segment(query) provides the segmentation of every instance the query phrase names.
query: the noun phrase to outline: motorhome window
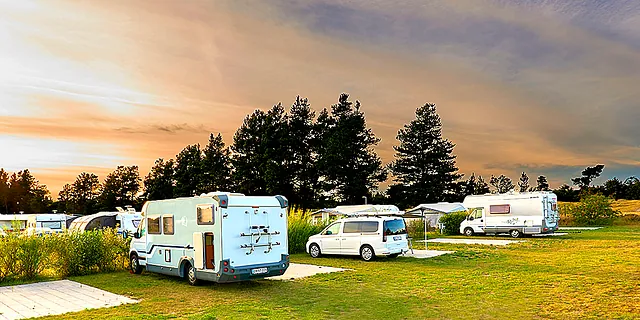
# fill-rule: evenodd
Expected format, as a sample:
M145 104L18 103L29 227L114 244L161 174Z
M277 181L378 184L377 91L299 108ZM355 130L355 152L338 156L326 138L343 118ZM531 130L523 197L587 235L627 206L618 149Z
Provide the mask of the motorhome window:
M504 204L506 205L491 205L490 208L490 213L493 214L509 214L510 212L510 205L508 204Z
M360 233L359 228L360 230L360 222L345 222L343 230L343 233Z
M470 216L471 217L475 219L481 219L482 217L482 209L480 208L476 208L472 210Z
M162 217L163 223L163 233L166 235L173 235L174 233L174 220L173 216L164 216Z
M95 218L89 222L86 226L86 229L84 229L88 231L91 230L101 229L102 227L102 225L101 218Z
M557 203L552 203L551 206L552 211L557 211Z
M41 225L43 228L58 229L62 229L62 223L58 221L54 222L42 222Z
M397 219L393 220L390 220L384 221L383 226L384 234L387 235L395 235L406 234L406 227L403 219Z
M197 209L197 223L200 225L210 225L214 224L213 210L213 206L198 206Z
M139 225L141 220L132 220L132 224L133 224L135 228L138 228Z
M148 220L148 233L151 234L161 234L160 225L160 217L149 217Z
M376 221L367 221L365 222L360 222L360 232L364 233L369 232L377 232L378 230L379 223Z
M341 223L334 223L326 229L326 231L322 234L329 235L334 235L339 233Z

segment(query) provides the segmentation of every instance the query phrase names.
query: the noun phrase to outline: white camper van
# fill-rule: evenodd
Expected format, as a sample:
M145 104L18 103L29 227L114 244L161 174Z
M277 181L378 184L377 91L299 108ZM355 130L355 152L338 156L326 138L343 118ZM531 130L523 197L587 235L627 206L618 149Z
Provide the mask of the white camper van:
M217 192L194 197L146 202L142 210L144 218L135 234L130 247L131 270L138 275L145 266L147 271L183 277L194 286L200 280L219 282L233 282L282 275L289 265L287 230L287 216L288 200L282 196L245 196L241 194Z
M509 233L514 239L526 234L532 234L551 233L558 229L558 223L559 217L557 205L557 197L553 192L534 192L499 194L477 195L466 197L463 204L469 211L467 219L460 224L460 231L463 235Z
M393 258L405 253L409 250L406 225L402 217L404 213L395 206L371 205L361 205L357 206L340 206L333 209L324 209L317 212L329 212L333 214L347 216L329 225L319 234L311 236L306 243L306 250L314 259L324 254L347 255L358 255L365 261L371 261L377 256L387 256Z

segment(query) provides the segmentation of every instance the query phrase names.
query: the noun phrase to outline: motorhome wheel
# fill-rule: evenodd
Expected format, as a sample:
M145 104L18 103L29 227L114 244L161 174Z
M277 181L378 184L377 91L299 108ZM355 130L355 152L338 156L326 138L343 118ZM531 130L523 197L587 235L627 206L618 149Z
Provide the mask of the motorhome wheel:
M467 236L469 236L469 237L474 235L474 232L472 228L467 228L464 230L464 234Z
M186 266L187 270L187 280L190 285L195 286L199 284L199 281L196 276L196 269L190 264L188 262Z
M520 231L515 229L513 230L511 230L510 233L511 237L516 238L520 238L522 235Z
M310 255L312 258L316 258L320 257L321 253L320 248L317 244L313 243L314 244L311 244L309 249Z
M361 258L365 261L372 261L375 257L374 251L372 247L368 245L364 245L366 246L362 246L360 250L360 254Z
M130 263L131 272L135 274L141 274L142 270L142 266L140 266L139 261L137 254L133 253L131 256Z

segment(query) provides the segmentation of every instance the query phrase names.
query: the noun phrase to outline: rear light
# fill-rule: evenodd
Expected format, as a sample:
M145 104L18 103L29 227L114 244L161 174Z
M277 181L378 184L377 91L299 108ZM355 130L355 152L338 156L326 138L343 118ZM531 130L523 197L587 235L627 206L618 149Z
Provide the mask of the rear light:
M231 269L231 273L235 273L235 270L233 269Z
M229 269L228 268L224 268L224 271L225 273L229 271Z
M237 279L237 275L236 277L234 274L233 279Z
M387 235L385 234L383 234L383 242L386 242L387 240Z
M223 264L224 266L228 266L228 261L224 261Z

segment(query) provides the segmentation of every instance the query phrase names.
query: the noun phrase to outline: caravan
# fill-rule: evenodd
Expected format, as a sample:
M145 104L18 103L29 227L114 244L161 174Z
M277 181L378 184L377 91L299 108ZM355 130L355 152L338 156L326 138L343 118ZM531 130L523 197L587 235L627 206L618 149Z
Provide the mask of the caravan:
M112 228L117 229L117 233L127 238L137 230L139 224L143 216L132 208L125 210L118 207L118 212L101 212L94 214L81 217L74 220L69 226L69 230L83 232L85 231L100 230L107 228Z
M543 192L534 192L499 194L477 195L466 197L463 204L469 211L467 219L461 223L460 232L468 237L476 234L486 234L509 233L513 238L518 238L526 234L534 234L551 233L558 229L559 214L557 204L557 196L551 192L541 191Z
M154 201L148 201L142 209L143 219L131 243L130 250L130 261L132 272L139 274L144 266L148 271L183 277L193 286L200 280L219 282L234 282L283 275L289 265L287 230L287 216L288 200L281 196L248 196L232 193L216 192L193 197Z

